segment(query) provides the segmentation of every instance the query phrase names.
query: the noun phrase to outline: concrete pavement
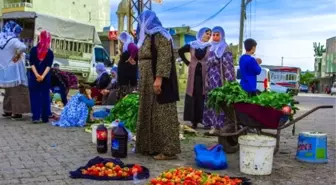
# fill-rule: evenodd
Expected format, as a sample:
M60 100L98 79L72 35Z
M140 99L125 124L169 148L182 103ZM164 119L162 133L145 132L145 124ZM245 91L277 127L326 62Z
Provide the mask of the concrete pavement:
M0 185L60 185L64 184L71 185L104 185L110 184L121 185L125 184L130 185L134 183L128 182L113 181L103 182L79 179L74 180L68 177L68 172L86 164L88 160L98 155L95 148L95 145L91 143L91 135L84 132L82 128L62 128L54 127L49 124L31 124L27 116L25 121L18 122L0 118ZM252 179L253 184L267 185L280 184L307 185L314 184L333 184L335 180L335 109L321 110L313 114L297 123L295 136L291 136L291 127L283 131L281 141L280 152L274 158L273 175L262 177L252 177L239 173L239 153L228 155L229 169L217 173L235 176L245 176ZM302 131L319 131L328 133L329 163L320 165L301 163L295 160L296 147L297 143L297 134ZM151 170L151 176L155 177L161 172L170 168L181 166L195 166L194 160L193 147L195 143L204 143L210 145L216 144L217 138L196 137L182 141L182 152L178 160L166 162L167 161L156 161L150 158L130 153L128 158L122 161L126 163L139 163L144 165ZM298 115L318 104L330 104L334 99L322 97L311 97L299 96L297 98L300 103L301 110ZM111 157L110 153L99 156L107 157ZM179 113L184 109L179 106ZM141 182L138 184L146 184L146 182Z

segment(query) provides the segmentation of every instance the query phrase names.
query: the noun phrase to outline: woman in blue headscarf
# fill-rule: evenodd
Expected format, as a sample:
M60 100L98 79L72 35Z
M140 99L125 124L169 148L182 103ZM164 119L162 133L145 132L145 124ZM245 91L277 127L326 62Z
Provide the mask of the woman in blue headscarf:
M139 110L136 137L136 152L145 155L153 155L156 160L166 160L177 159L177 154L181 153L179 135L179 124L177 114L177 109L176 102L179 98L176 69L173 54L173 39L166 29L162 25L156 14L152 11L146 9L138 18L138 32L139 62L140 75L139 86Z
M103 97L102 98L102 104L105 105L114 105L117 101L118 100L117 97L118 78L118 68L119 67L115 66L111 69L111 73L112 79L110 83L107 87L106 89L102 90Z
M221 86L227 81L231 81L235 80L235 74L233 57L225 40L225 33L222 27L217 26L212 29L212 41L210 50L210 54L207 61L207 67L208 65L206 80L206 93L210 92L213 89ZM203 118L203 124L208 127L213 128L205 135L213 135L217 134L224 125L225 121L224 113L217 114L215 110L205 107ZM207 102L207 96L205 100Z
M97 75L98 75L96 79L91 85L92 89L91 88L92 94L92 98L96 99L96 104L102 104L102 90L106 89L109 84L110 84L111 80L110 76L107 71L103 63L97 63L96 66L96 71Z
M118 63L118 100L121 99L133 91L136 90L137 86L137 77L138 59L137 55L138 53L138 49L136 45L134 43L133 38L130 34L126 32L122 32L119 36L119 40L121 44L121 54L120 59Z
M178 50L179 55L183 61L189 68L188 73L188 77L185 101L184 112L184 121L191 121L193 128L197 128L197 124L202 122L204 105L205 87L205 79L207 68L206 62L209 55L209 51L211 44L209 41L211 37L212 29L205 27L200 29L196 36L196 40L189 43L184 46ZM185 53L190 53L191 57L190 61L186 58Z
M25 44L19 40L19 36L22 31L22 29L18 24L13 21L10 21L5 24L1 33L0 34L0 87L5 89L5 94L3 104L4 117L10 117L13 119L17 119L22 118L22 114L26 113L30 113L30 106L28 85L28 81L26 73L25 64L25 56L24 52L26 48Z

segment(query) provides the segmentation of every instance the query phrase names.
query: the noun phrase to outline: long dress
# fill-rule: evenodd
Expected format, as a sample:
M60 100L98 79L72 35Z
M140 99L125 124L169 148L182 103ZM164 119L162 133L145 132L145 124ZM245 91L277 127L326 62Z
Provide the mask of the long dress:
M136 90L137 86L137 81L138 59L137 54L138 50L136 45L134 43L130 43L128 46L128 50L122 53L122 54L118 63L118 73L117 71L118 82L117 99L119 100L123 98L128 94L132 93L132 91ZM137 63L134 65L130 64L127 60L128 60L131 55Z
M17 38L12 38L6 41L8 42L0 50L0 56L1 60L10 62L5 66L0 65L0 88L5 88L5 93L3 101L3 106L4 116L10 116L15 115L17 116L22 114L31 112L29 96L28 83L28 79L26 75L25 60L25 54L23 53L21 58L17 63L13 63L12 59L16 52L21 51L25 51L27 46L23 43Z
M161 153L167 155L173 155L181 153L179 135L179 125L177 113L177 107L176 102L164 104L159 104L156 100L156 96L153 91L153 86L154 80L153 78L152 65L151 39L148 35L139 51L139 68L140 72L139 89L139 106L138 119L136 133L136 152L144 155ZM155 34L155 46L157 50L157 76L168 77L171 70L171 43L164 37L160 34Z
M226 81L231 81L235 80L235 73L232 54L230 51L226 50L221 58L217 58L214 52L210 52L210 55L207 62L208 65L206 81L206 91L209 92L213 89L217 87L219 87L223 85L222 79ZM220 112L218 115L215 110L211 109L210 109L205 106L203 117L203 124L208 127L213 127L217 129L219 129L223 127L225 122L225 116L223 112ZM206 96L205 101L206 102L207 101L207 97Z
M192 49L188 43L186 45L179 49L178 53L183 61L189 68L187 91L185 98L184 113L184 121L191 121L193 124L202 123L203 116L204 102L205 95L204 90L204 81L206 69L206 56L208 53L208 47L201 49ZM188 61L186 57L185 58L185 53L189 52L192 54L191 61ZM188 84L192 82L194 84Z
M87 98L83 95L80 93L78 93L73 96L65 107L62 112L59 120L55 122L52 123L52 125L62 127L82 127L86 124L87 118L89 114L89 108L87 107L90 107L94 105L94 101Z
M31 71L30 70L29 77L29 82L30 100L31 104L32 116L33 121L39 121L41 117L43 122L48 122L50 113L51 106L50 101L51 74L50 72L46 75L43 81L39 82L36 79L36 78L35 74ZM39 74L42 75L47 67L51 67L53 63L54 57L54 55L50 48L46 56L43 61L40 61L37 57L37 48L36 46L31 49L30 53L30 57L29 61L31 66L35 66L36 69Z

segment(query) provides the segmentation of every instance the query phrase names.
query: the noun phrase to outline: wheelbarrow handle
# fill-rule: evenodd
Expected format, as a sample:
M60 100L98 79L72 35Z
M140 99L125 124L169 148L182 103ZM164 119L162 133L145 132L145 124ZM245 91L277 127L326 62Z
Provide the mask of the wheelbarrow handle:
M322 106L319 106L320 109L324 109L333 108L333 105L326 105Z

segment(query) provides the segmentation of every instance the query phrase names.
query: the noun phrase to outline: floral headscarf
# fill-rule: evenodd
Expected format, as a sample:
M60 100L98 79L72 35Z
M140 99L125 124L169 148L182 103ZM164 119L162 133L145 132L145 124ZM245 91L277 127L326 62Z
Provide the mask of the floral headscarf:
M225 40L225 33L223 28L219 26L217 26L212 29L212 33L219 32L221 39L220 41L216 42L217 41L212 41L212 45L210 49L210 51L213 51L215 53L216 57L221 58L223 56L224 52L228 45L227 44Z
M111 82L113 85L116 81L117 83L118 76L117 72L118 68L117 66L114 66L111 70L112 79Z
M205 34L207 30L210 30L210 28L204 27L202 28L201 28L198 32L196 36L196 40L189 43L191 48L198 49L203 49L211 45L211 43L209 42L203 42L202 39L203 35Z
M51 40L51 36L50 33L44 30L44 31L41 32L39 38L39 42L37 48L37 56L40 61L43 61L47 54L50 47Z
M152 35L159 32L160 33L166 38L169 40L173 40L173 39L169 32L163 27L161 22L155 13L156 12L154 12L150 10L146 10L139 15L138 20L138 29L137 27L138 33L138 41L137 45L139 49L142 45L144 41L146 36L145 34Z
M0 34L0 49L3 50L7 44L10 39L18 37L18 36L22 31L22 29L16 22L12 21L8 21L4 26L1 33Z

